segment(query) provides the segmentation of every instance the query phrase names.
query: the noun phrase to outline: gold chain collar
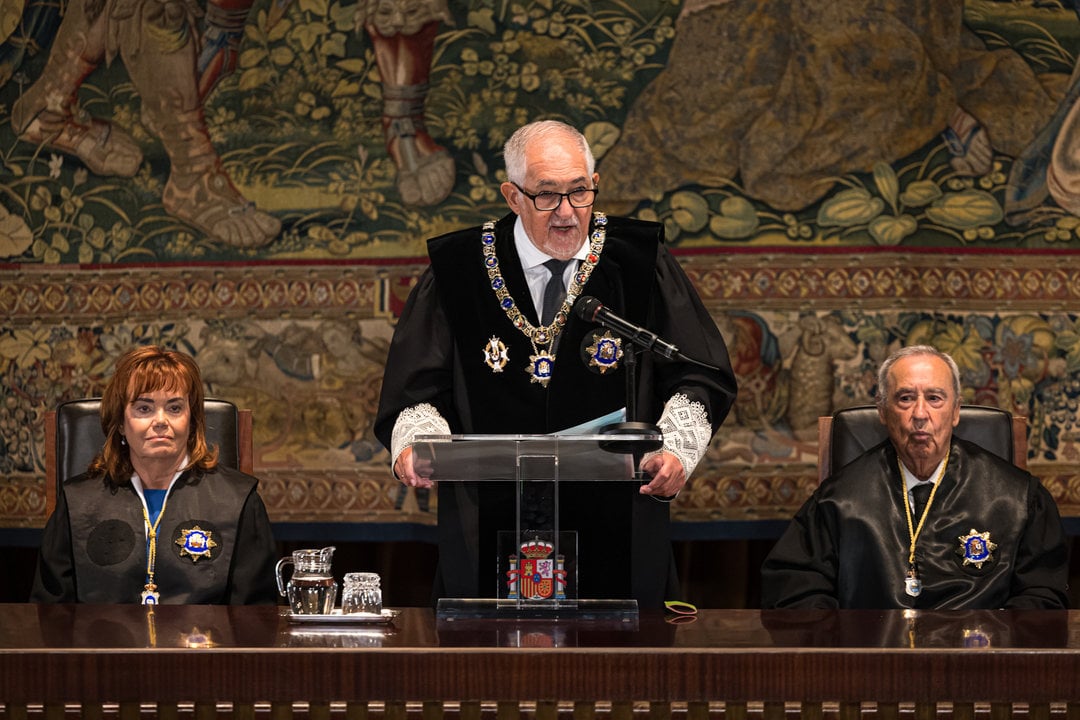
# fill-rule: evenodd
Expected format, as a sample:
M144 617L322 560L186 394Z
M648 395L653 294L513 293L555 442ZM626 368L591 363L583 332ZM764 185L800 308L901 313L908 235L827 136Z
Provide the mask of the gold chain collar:
M565 298L551 324L544 326L535 326L528 321L507 289L495 248L495 221L487 221L482 228L483 260L491 286L498 302L512 324L537 346L545 347L549 345L566 324L570 310L599 260L605 243L607 219L605 214L596 211L593 216L593 229L589 237L590 248L586 257L575 272Z

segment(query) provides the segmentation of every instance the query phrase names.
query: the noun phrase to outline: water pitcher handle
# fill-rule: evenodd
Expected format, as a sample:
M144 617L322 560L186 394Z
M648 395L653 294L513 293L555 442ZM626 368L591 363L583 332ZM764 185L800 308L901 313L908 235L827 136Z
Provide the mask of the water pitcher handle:
M283 569L286 564L291 564L294 562L292 556L285 556L277 562L275 570L277 585L281 596L285 597L287 593L283 576Z

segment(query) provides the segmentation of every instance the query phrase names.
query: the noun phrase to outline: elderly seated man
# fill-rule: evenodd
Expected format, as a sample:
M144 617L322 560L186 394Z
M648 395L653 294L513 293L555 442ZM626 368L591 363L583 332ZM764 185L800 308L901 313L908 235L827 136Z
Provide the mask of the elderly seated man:
M800 510L764 562L762 572L762 603L765 608L934 608L942 609L1065 608L1069 558L1056 503L1038 479L987 451L952 434L959 420L960 392L959 370L951 357L927 345L898 350L883 363L878 374L878 412L888 430L888 439L828 477Z

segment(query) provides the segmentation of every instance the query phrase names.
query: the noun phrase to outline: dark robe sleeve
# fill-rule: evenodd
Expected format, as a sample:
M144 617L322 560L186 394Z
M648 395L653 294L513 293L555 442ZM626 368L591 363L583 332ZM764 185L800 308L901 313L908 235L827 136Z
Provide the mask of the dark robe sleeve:
M838 608L837 585L838 556L834 538L833 526L819 504L816 492L801 508L764 561L761 572L762 592L762 608L767 609L786 608L819 609Z
M389 450L394 425L399 414L407 408L423 403L432 404L450 424L452 430L460 433L460 426L453 408L452 376L454 345L449 323L442 308L434 274L429 267L423 274L410 294L399 320L389 351L385 369L379 407L375 424L375 434L382 444Z
M65 493L61 490L58 497L56 508L48 520L43 533L36 572L29 602L40 603L65 603L76 602L77 598L73 552L72 548L69 517Z
M722 424L735 400L737 388L726 345L715 323L680 264L664 246L659 245L656 268L657 300L653 305L654 325L659 336L677 346L684 355L716 367L716 371L685 362L656 362L654 394L661 404L679 392L691 399L705 406L714 434Z
M1067 598L1065 591L1068 580L1068 556L1063 528L1057 507L1051 495L1037 479L1033 479L1030 497L1030 518L1021 538L1016 555L1010 596L1006 608L1067 609Z
M277 560L277 551L269 518L264 504L254 486L243 506L237 529L237 536L226 603L231 605L252 604L276 604L279 596L276 584L275 568Z

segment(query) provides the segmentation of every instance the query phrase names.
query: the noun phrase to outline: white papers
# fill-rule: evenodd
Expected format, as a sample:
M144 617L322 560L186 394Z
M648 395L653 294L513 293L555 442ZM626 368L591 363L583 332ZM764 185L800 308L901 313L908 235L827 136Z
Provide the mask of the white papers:
M626 414L625 407L607 414L566 429L551 434L556 435L590 435L599 434L600 428L615 423L626 422Z

